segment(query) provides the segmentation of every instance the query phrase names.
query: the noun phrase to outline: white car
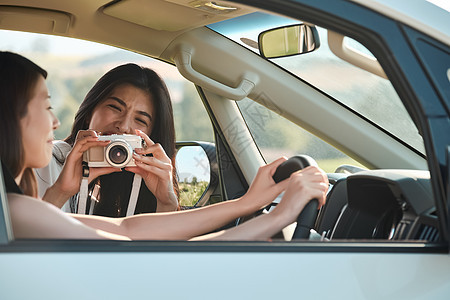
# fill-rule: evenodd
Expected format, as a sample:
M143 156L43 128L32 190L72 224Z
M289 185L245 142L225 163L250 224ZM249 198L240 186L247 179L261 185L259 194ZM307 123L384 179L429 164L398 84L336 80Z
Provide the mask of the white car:
M193 209L240 196L247 190L259 167L282 155L289 157L305 154L313 158L328 174L331 185L326 204L314 218L309 239L292 238L294 223L268 241L243 242L16 240L12 234L4 185L0 180L0 299L294 299L450 299L449 219L450 191L450 20L449 5L447 1L329 0L244 0L235 2L178 0L98 0L60 1L0 0L0 51L12 50L32 59L49 71L49 89L57 103L55 109L62 123L56 137L64 138L70 128L73 115L88 88L109 68L132 60L155 68L168 84L174 105L179 151L177 160L180 182L204 181L206 187L198 198L186 200L183 205ZM236 226L253 216L244 216L227 226Z

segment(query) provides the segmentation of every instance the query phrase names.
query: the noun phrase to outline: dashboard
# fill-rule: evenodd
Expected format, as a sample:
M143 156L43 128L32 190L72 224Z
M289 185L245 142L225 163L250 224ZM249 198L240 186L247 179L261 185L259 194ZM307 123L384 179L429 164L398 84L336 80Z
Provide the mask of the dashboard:
M328 239L377 239L400 240L418 240L432 242L439 240L439 234L437 220L430 182L430 176L428 171L405 170L368 170L349 175L335 174L329 174L331 188L328 194L326 203L322 208L317 219L315 227L317 232Z

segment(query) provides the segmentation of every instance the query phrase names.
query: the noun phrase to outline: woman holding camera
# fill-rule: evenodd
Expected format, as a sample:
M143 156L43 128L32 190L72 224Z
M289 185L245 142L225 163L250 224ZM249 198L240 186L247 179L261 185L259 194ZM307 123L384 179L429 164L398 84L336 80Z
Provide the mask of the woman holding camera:
M268 239L287 225L295 221L296 217L310 199L317 198L320 204L324 204L328 183L326 174L316 167L309 167L295 173L288 179L275 183L272 177L280 164L287 159L281 158L272 163L260 168L247 193L240 198L193 210L139 215L121 218L67 214L37 197L37 185L32 168L42 168L48 164L52 156L53 131L59 126L59 121L53 114L45 81L47 73L41 68L22 56L8 52L0 52L0 141L0 157L6 186L13 233L16 238L106 239L120 239L124 240L151 239L179 240L194 239L245 240L261 240ZM280 203L270 213L261 215L231 229L210 234L206 234L228 223L238 217L250 214L268 205L284 190L285 193ZM106 144L93 135L78 139L65 163L76 167L81 164L82 154L89 146L95 145L100 146ZM73 172L73 182L79 181L80 172Z
M161 212L178 210L178 185L175 167L175 134L172 105L167 87L159 76L152 70L133 64L125 64L111 70L101 77L88 93L76 114L71 133L64 141L55 143L52 162L46 168L37 170L40 194L44 200L50 202L68 212L75 212L117 217L147 212ZM136 150L133 156L136 166L121 169L110 167L101 167L89 168L89 192L78 194L81 182L72 180L83 172L81 160L73 161L74 152L81 153L95 146L105 146L109 143L96 141L99 135L113 135L134 134L140 136L145 142L146 148ZM79 210L78 202L87 201L86 209Z

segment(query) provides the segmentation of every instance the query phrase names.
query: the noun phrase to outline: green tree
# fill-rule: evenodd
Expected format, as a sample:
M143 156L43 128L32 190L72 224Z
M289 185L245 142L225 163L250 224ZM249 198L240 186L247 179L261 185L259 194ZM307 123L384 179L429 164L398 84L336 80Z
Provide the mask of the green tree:
M212 126L211 122L197 91L192 83L186 81L183 85L183 97L181 101L174 104L174 112L176 135L178 141L188 141L197 140L210 142L214 141Z

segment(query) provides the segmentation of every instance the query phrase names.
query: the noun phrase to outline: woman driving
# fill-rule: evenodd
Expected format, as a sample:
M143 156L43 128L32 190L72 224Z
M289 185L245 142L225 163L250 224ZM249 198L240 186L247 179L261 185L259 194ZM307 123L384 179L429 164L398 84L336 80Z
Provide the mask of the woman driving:
M0 140L0 154L5 177L11 176L12 185L7 185L7 194L13 231L16 238L107 239L133 240L137 239L192 240L266 240L294 221L307 203L314 198L318 198L320 206L324 204L328 183L326 174L317 167L310 167L292 174L290 178L275 184L272 177L278 166L287 159L281 158L259 169L246 194L240 198L193 210L136 215L128 217L114 218L87 215L67 214L56 207L38 198L33 168L41 168L49 164L52 154L53 131L59 126L59 122L53 113L45 80L47 72L29 60L17 54L6 52L0 52ZM77 171L71 172L78 182L81 177L81 166L82 154L90 144L103 145L95 135L76 141L67 159ZM261 215L231 229L211 233L212 231L225 225L238 217L248 215L268 205L283 191L285 192L280 203L270 213Z

